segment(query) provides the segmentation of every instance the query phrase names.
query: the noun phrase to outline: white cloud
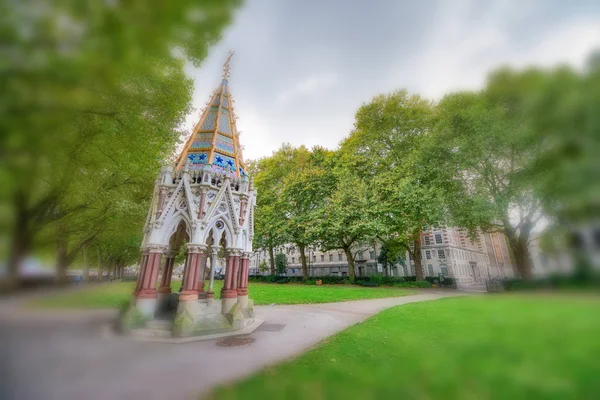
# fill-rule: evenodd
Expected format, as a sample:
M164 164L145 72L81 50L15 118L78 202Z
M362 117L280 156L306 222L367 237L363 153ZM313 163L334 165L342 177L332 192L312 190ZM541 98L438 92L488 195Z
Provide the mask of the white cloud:
M429 39L424 42L420 54L409 63L403 62L404 66L391 80L394 85L409 86L410 90L432 98L441 98L444 94L458 90L473 90L483 86L488 73L499 66L523 67L531 65L542 66L553 66L564 62L579 68L593 49L600 47L600 20L591 18L571 19L556 25L544 35L537 35L539 43L529 42L525 45L511 37L507 22L516 17L523 18L524 10L515 11L511 16L509 9L495 7L475 22L468 19L462 8L446 10Z
M282 92L277 98L277 102L280 104L285 104L299 97L309 95L315 93L319 90L329 88L337 82L339 78L338 74L334 73L326 73L322 74L314 74L305 78L290 88Z

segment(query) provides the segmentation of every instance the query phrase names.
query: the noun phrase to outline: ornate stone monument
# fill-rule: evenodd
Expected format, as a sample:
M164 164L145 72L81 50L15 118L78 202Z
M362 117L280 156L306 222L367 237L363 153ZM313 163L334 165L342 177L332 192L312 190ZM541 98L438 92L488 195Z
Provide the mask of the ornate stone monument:
M211 99L174 165L163 167L156 182L154 193L147 219L141 251L140 269L131 304L122 316L122 325L133 330L155 330L159 327L175 336L192 336L234 331L252 324L254 320L253 302L248 297L248 276L253 234L253 215L256 202L256 192L245 170L231 94L228 87L231 53L224 66L223 79L212 95ZM181 293L171 293L170 287L175 255L185 243L186 254ZM225 257L225 275L220 301L215 301L213 287L218 254Z

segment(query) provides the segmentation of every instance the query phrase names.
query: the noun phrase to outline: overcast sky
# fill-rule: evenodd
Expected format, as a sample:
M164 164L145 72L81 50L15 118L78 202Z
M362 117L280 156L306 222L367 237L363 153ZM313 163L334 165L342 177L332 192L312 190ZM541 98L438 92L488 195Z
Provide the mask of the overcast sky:
M332 149L351 131L356 110L375 95L401 88L435 99L457 89L475 89L481 87L491 69L504 64L521 67L532 64L548 66L563 62L581 66L592 49L600 48L600 0L422 0L418 1L398 0L248 0L223 35L223 40L211 50L209 57L199 69L188 67L188 73L195 79L194 106L196 110L188 119L186 126L190 129L198 120L200 111L220 81L222 65L230 48L235 51L231 68L230 87L235 100L245 160L269 155L285 141L295 145L321 145Z

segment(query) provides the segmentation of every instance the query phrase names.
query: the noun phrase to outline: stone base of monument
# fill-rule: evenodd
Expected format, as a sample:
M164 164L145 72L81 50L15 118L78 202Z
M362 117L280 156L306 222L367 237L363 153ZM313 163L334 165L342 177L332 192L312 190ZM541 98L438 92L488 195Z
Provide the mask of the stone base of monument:
M144 318L144 314L139 311L135 304L131 304L121 316L122 331L129 334L133 337L148 339L179 339L183 338L208 339L250 333L259 326L262 321L255 320L253 300L249 299L228 306L228 311L224 314L221 300L207 299L188 301L178 301L178 295L173 293L170 297L162 299L159 303L153 318Z

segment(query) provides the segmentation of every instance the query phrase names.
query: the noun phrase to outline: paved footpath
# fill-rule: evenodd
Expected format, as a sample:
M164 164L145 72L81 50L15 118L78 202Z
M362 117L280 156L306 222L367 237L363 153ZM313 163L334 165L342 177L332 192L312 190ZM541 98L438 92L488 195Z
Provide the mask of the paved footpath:
M458 292L426 292L403 297L310 305L256 306L256 316L266 322L250 336L256 340L248 345L233 347L218 347L215 340L175 344L142 342L106 334L106 329L102 329L117 313L113 310L98 310L90 312L48 313L16 313L14 307L0 307L0 399L59 399L63 400L76 399L197 399L199 394L215 386L244 377L265 367L300 354L324 339L388 307L415 302L432 300L462 294Z

